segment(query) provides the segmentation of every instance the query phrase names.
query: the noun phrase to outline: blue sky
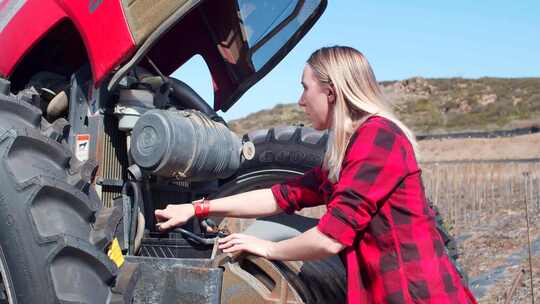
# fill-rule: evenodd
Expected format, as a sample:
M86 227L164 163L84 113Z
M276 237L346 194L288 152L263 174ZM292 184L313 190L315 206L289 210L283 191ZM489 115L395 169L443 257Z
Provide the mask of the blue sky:
M485 76L500 77L540 77L540 1L525 0L512 2L508 1L419 1L376 1L330 0L327 9L319 21L305 37L278 66L244 95L228 112L220 114L227 120L243 117L250 113L270 108L280 103L296 102L301 92L300 77L305 62L311 53L319 47L338 44L352 46L363 52L372 65L378 80L400 80L415 76L430 77L453 77L476 78ZM208 73L198 72L200 62L196 58L192 64L174 75L189 83L208 101L214 100Z

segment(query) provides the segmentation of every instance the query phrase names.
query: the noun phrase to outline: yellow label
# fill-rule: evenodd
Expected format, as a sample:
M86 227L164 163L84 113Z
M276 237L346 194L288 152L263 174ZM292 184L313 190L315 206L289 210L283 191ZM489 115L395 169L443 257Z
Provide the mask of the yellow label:
M124 262L124 258L120 247L117 238L115 238L112 242L107 253L109 257L117 266L117 267L121 267L122 266Z

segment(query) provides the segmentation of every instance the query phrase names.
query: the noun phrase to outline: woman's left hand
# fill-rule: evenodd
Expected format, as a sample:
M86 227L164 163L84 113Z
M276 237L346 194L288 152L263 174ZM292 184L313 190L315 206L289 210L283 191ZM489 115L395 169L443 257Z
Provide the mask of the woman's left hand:
M225 253L232 253L236 252L243 251L266 258L271 259L271 253L276 243L270 241L264 240L251 236L243 234L239 234L235 233L228 236L218 240L219 244L218 248L222 250Z

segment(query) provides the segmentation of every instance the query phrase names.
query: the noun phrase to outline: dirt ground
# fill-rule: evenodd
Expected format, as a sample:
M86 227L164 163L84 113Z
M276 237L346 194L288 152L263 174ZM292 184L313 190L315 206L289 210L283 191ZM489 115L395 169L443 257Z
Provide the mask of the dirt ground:
M480 303L531 303L530 272L528 256L528 238L530 238L532 257L533 285L536 303L540 301L540 190L538 184L528 198L529 214L529 234L527 228L524 200L518 198L513 202L502 207L490 206L488 200L485 211L481 210L470 216L475 220L461 226L455 234L461 254L460 263L468 274L470 287ZM540 133L509 138L481 139L460 139L428 140L420 142L421 155L419 159L421 163L460 160L476 160L480 161L540 158ZM538 161L521 165L540 177ZM511 292L512 296L508 299Z
M493 138L489 139L485 138L458 139L430 140L420 141L420 153L419 162L434 161L459 160L492 160L515 159L540 158L540 133L504 138Z

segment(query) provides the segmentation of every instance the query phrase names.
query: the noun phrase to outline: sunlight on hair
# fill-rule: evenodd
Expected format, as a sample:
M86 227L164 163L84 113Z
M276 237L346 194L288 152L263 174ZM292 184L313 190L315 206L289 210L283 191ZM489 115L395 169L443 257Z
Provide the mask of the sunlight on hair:
M383 117L395 123L404 133L412 145L416 155L418 158L418 146L413 132L400 121L393 112L391 104L387 101L383 95L370 65L362 53L351 47L338 46L320 48L311 55L307 62L314 71L316 77L322 85L332 86L335 90L336 100L331 125L327 151L324 159L323 166L329 173L328 177L330 181L337 182L342 162L350 139L357 127L369 117L375 115Z

